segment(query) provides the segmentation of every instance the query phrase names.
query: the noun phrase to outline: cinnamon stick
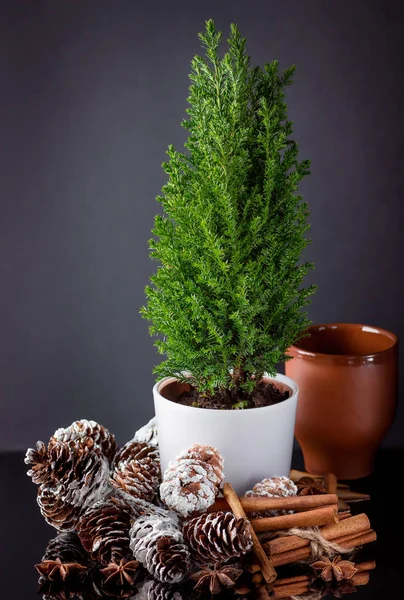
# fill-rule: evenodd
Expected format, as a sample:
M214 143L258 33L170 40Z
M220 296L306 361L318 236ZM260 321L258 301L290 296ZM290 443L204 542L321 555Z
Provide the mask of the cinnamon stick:
M333 540L339 537L358 535L370 530L370 523L366 513L361 514L349 517L335 524L327 525L320 528L321 535L328 541ZM264 550L270 554L271 556L278 553L285 552L300 548L309 545L309 540L303 538L297 535L289 536L280 536L264 544Z
M277 575L275 570L261 545L255 532L252 526L250 527L253 544L253 550L257 558L261 565L261 570L264 578L267 583L270 583L276 579ZM223 486L223 494L227 501L234 515L238 518L247 518L237 495L230 483L225 482Z
M329 494L336 494L337 492L337 479L334 473L327 473L324 477L325 486L328 493Z
M307 583L311 581L310 575L306 574L299 575L277 579L274 583L272 587L277 588L286 585L300 583ZM372 560L359 563L355 563L355 567L358 572L370 571L376 568L376 562Z
M338 523L337 509L337 505L330 505L325 507L321 507L316 509L297 513L258 519L251 519L252 526L255 532L272 531L287 529L294 527L302 527L319 526L331 523Z
M309 545L301 548L295 549L290 551L277 554L271 556L272 564L276 567L283 565L310 559L311 551ZM376 540L376 533L372 530L368 533L357 536L345 541L340 541L337 537L334 541L342 547L346 549L357 548L355 547L361 546Z
M307 496L277 497L238 497L241 504L245 512L257 512L271 510L293 510L302 511L338 503L338 496L334 493L332 494L323 494ZM220 498L209 508L209 512L224 511L229 511L230 508L225 498Z
M359 586L368 584L370 578L370 574L369 571L362 571L364 572L359 572L354 574L353 576L350 580L353 585L355 586Z

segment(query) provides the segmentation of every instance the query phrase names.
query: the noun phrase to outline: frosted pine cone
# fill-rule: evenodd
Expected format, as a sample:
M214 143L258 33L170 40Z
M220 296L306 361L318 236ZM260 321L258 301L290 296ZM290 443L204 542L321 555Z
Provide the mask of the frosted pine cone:
M214 564L218 562L225 562L232 558L241 556L249 551L252 546L252 540L249 521L242 518L237 519L231 512L218 512L202 515L189 521L185 524L183 529L184 539L191 550L191 558L196 562L202 564Z
M40 486L38 490L37 501L42 515L48 524L60 531L69 532L73 532L81 513L81 506L75 506L61 499L57 492L52 491L45 486Z
M150 458L156 463L160 462L159 452L157 447L147 443L131 440L124 445L115 455L114 460L114 464L118 465L124 461L141 460L145 458Z
M212 469L217 478L215 482L216 486L220 486L224 478L223 468L224 466L224 460L218 450L210 446L195 444L187 450L180 454L179 459L195 459L208 464Z
M159 478L160 470L159 463L149 457L138 460L123 461L115 468L112 474L111 481L113 486L121 489L132 496L146 501L151 502L155 496L158 490L160 481Z
M245 496L250 497L262 496L267 497L288 497L297 495L298 489L292 480L284 476L275 476L273 477L264 479L260 482L254 485L252 490L246 492ZM249 516L257 518L268 516L276 516L282 514L286 514L294 511L280 510L268 510L268 511L256 513L257 512L249 512Z
M27 473L35 484L39 485L45 482L48 476L50 469L49 458L46 446L41 440L36 443L36 449L30 448L27 451L24 460L25 464L32 465L31 469Z
M33 477L34 481L43 481L38 490L37 500L43 516L48 523L61 531L73 530L81 511L104 495L109 487L109 471L108 462L92 439L86 438L78 441L56 442L42 455L43 446L39 446L41 450L39 460L28 473ZM34 453L29 451L26 460L38 460Z
M114 561L117 562L124 558L129 558L131 555L129 548L129 532L132 522L137 516L132 505L123 498L113 495L109 495L106 499L102 499L84 513L80 518L77 524L77 532L83 546L91 555L92 559L106 565Z
M184 517L194 516L204 512L213 504L223 478L223 459L217 450L211 447L197 444L183 452L177 460L170 463L164 474L162 483L160 487L160 498L170 509L174 510Z
M134 522L130 532L130 547L136 559L140 561L153 577L163 582L172 583L181 581L185 576L189 568L189 552L183 541L183 536L177 525L177 521L169 516L165 517L153 514L142 516Z
M158 432L157 428L156 417L153 417L150 421L138 430L136 432L134 436L133 440L137 442L143 442L148 444L154 446L158 447Z
M68 428L60 428L55 431L49 442L49 447L52 447L56 443L61 441L65 442L72 441L81 440L85 438L91 438L100 447L102 452L111 463L116 451L116 445L115 436L109 432L106 428L94 421L89 421L84 419L73 422Z

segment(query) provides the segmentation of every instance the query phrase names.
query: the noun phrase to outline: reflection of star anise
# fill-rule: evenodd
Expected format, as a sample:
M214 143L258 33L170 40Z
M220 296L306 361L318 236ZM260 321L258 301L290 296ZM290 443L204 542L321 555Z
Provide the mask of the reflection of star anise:
M332 561L327 557L323 556L317 561L309 565L316 570L321 570L321 576L323 580L329 582L333 580L340 581L345 580L349 580L357 571L353 562L346 560L342 560L340 555L334 557Z
M49 580L58 581L58 580L65 581L71 574L79 575L85 571L86 571L86 567L74 562L68 563L62 563L59 557L54 560L45 560L35 566L39 574Z
M205 567L190 576L192 580L196 581L195 589L199 589L204 587L208 587L210 592L212 595L220 593L223 588L230 588L234 586L237 580L243 572L242 570L230 565L226 565L221 568L219 563L212 568Z
M121 559L119 564L113 561L108 564L106 568L100 569L100 572L104 575L106 575L105 584L113 580L117 583L117 579L122 587L126 583L132 586L134 583L134 577L133 575L136 571L139 565L139 562L135 560L131 561L126 561L125 559Z
M304 476L298 480L296 484L298 489L298 495L304 496L311 495L326 494L327 492L326 488L318 481L308 476Z

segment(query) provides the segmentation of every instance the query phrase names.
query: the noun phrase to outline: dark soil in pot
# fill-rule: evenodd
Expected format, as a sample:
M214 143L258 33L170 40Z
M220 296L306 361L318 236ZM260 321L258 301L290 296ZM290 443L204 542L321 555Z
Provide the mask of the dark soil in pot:
M244 409L255 408L273 405L289 398L290 392L286 389L279 389L274 383L261 380L252 393L247 393L239 389L222 390L218 391L212 396L204 396L193 387L188 390L183 391L174 401L181 405L192 406L200 408L224 410L222 409Z

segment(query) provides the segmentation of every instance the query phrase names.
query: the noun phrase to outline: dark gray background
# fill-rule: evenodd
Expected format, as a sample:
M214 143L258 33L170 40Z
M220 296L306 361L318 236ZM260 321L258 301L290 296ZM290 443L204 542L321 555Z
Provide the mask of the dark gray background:
M197 34L211 16L226 32L231 21L237 22L247 40L254 64L278 57L282 66L297 63L296 82L289 94L290 112L303 157L312 158L312 174L302 188L310 206L313 243L307 255L318 265L311 279L320 285L309 313L315 322L346 321L367 323L404 334L402 300L404 293L401 208L403 200L403 10L401 2L361 0L226 1L48 0L0 0L0 118L1 160L0 277L0 448L19 449L50 436L54 429L82 417L97 419L114 432L122 443L152 414L153 366L159 359L148 333L148 325L137 312L144 301L144 288L156 265L149 260L147 243L159 205L155 200L165 179L160 166L168 143L183 144L180 122L185 112L190 59L199 49ZM385 445L403 445L404 414L401 409Z

